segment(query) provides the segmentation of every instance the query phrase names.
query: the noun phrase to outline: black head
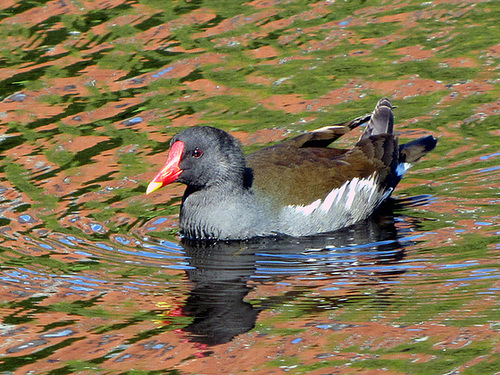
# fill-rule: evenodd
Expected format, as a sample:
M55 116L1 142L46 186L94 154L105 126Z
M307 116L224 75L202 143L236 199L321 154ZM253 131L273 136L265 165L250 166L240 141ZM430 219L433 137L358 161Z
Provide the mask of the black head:
M223 130L207 126L189 128L176 135L171 141L171 146L166 165L157 175L148 188L148 193L162 186L175 181L180 182L197 189L218 184L227 183L243 184L245 172L245 158L237 140Z

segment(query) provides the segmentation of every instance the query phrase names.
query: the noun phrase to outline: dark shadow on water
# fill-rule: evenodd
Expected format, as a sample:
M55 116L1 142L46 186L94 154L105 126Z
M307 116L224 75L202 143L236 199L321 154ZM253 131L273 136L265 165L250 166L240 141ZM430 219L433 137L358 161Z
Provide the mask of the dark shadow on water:
M333 287L336 280L345 283L346 276L352 284L359 298L364 298L360 287L356 287L357 279L384 281L395 278L406 270L398 262L404 258L404 248L413 243L412 229L397 230L395 223L399 219L393 214L394 201L386 204L370 219L339 231L303 238L263 238L250 241L206 242L182 241L191 269L187 270L187 276L194 285L182 309L183 314L194 318L193 322L184 329L193 341L209 345L215 345L227 342L236 336L252 329L261 310L295 300L297 294L269 298L257 305L253 305L243 299L255 286L264 283L275 283L295 277L327 279ZM348 297L353 298L352 289ZM337 300L329 303L338 304ZM347 296L343 296L343 304Z

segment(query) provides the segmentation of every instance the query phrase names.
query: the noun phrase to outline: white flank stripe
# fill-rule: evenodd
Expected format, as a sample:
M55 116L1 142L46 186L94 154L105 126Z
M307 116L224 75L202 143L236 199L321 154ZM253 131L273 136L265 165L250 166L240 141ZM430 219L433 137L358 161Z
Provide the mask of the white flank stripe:
M332 190L323 200L317 200L307 205L291 205L284 207L280 215L280 220L282 224L282 232L298 236L329 231L344 227L367 218L379 204L391 194L392 189L382 189L378 184L378 175L374 174L365 179L355 178L346 182L340 187Z
M337 197L336 196L337 191L333 191L329 193L321 205L321 210L325 212L329 211L329 210L333 204Z
M358 191L358 186L361 181L357 178L355 178L350 182L347 197L345 204L346 209L350 209L354 200L355 196Z
M370 202L373 198L374 194L378 191L378 187L375 181L375 174L366 179L353 178L352 180L348 181L338 188L332 190L323 201L319 200L319 199L308 205L302 206L303 205L288 206L296 211L308 216L314 214L318 209L325 213L329 212L332 208L338 209L340 208L350 210L356 198L361 192L366 204Z
M313 211L317 209L321 202L320 198L312 203L306 206L292 206L296 209L295 210L305 215L310 215Z

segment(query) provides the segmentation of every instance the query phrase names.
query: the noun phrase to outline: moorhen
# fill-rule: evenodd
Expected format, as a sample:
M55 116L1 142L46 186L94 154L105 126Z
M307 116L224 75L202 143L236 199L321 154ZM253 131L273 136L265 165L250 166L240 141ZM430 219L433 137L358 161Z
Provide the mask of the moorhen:
M189 128L174 136L165 165L148 186L148 194L167 184L177 181L187 185L182 201L180 216L181 235L190 239L202 239L229 240L281 234L293 236L304 236L336 230L353 224L370 216L381 203L388 198L410 165L435 147L438 140L429 135L401 145L393 131L393 108L389 99L384 98L379 101L371 115L366 115L347 122L314 130L250 154L245 157L237 140L223 130L207 126ZM351 130L367 122L365 131L352 149L342 149L327 147L334 141Z

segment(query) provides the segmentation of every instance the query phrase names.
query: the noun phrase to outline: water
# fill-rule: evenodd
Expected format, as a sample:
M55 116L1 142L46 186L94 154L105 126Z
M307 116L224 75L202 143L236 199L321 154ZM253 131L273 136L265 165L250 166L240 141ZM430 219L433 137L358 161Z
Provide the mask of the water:
M145 373L197 374L274 373L453 373L490 374L498 372L500 265L498 46L498 6L495 1L395 2L251 1L100 1L4 1L0 6L0 374ZM300 239L288 238L241 243L194 244L180 241L177 235L177 214L183 187L172 185L145 197L146 185L164 161L170 137L184 127L208 123L237 135L248 152L297 133L350 119L370 111L381 96L390 96L396 106L396 127L405 141L429 133L439 137L438 147L410 170L387 205L370 220L336 233ZM347 136L342 144L353 143L359 133Z

